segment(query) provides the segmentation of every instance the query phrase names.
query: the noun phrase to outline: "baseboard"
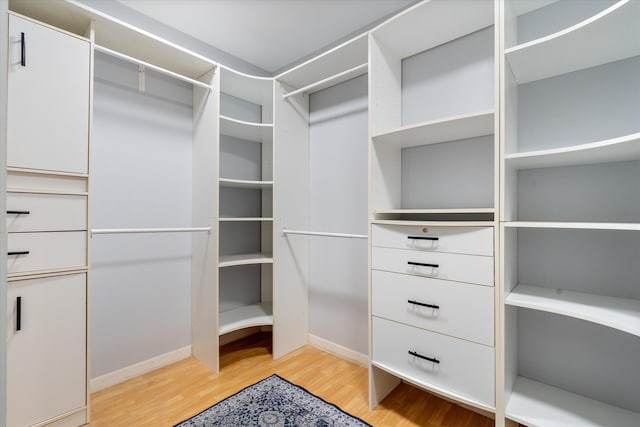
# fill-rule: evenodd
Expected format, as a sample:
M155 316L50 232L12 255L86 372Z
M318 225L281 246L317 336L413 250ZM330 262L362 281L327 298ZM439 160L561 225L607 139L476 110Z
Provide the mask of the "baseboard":
M190 345L185 347L163 354L123 368L113 372L90 379L89 385L91 394L93 393L157 369L192 356Z
M314 335L309 334L309 344L315 347L333 354L337 356L350 361L364 367L368 367L369 359L367 355L355 351Z

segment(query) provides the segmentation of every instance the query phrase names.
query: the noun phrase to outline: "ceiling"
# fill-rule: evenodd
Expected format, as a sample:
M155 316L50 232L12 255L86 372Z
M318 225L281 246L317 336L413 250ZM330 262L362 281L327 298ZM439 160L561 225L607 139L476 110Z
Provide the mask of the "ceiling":
M272 73L282 70L304 58L359 32L372 24L413 4L416 0L118 0L121 4L179 31Z

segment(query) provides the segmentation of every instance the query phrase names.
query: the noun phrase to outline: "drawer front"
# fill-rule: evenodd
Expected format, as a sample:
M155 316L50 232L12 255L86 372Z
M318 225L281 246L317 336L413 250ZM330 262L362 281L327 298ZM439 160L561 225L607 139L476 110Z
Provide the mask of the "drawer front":
M412 382L446 392L489 406L494 408L494 349L492 348L379 318L373 317L372 359L374 363L405 377ZM419 355L437 360L439 364L408 353L413 352Z
M7 193L7 216L6 223L8 232L58 231L79 231L87 229L87 196L22 193Z
M8 253L15 252L28 252L28 254L13 254L7 256L7 270L9 274L22 273L43 270L77 268L86 267L87 263L86 252L86 232L45 232L41 233L8 233L7 243Z
M494 346L494 290L490 287L406 275L373 270L372 275L372 314L379 317L491 346Z
M419 251L372 247L372 268L378 270L429 277L478 284L488 286L493 286L494 280L494 266L492 257L434 252L423 252Z
M393 248L466 254L490 256L494 256L493 227L444 227L379 225L372 224L372 246Z

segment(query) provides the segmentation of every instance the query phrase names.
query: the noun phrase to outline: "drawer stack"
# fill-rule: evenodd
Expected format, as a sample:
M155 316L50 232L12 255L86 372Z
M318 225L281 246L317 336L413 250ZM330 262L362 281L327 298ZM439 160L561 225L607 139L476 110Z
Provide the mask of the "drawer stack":
M398 225L372 224L371 239L371 264L372 364L412 383L488 409L495 407L494 292L494 256L493 227Z

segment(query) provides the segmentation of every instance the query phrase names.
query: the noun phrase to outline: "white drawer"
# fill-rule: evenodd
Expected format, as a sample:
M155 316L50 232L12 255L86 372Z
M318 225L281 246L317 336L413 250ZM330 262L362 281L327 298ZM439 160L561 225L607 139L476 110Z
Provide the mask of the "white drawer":
M7 270L9 274L30 272L42 270L79 268L87 266L86 249L86 232L79 231L77 232L53 232L31 233L8 233L7 242L8 253L17 252L28 252L28 254L16 254L7 256Z
M373 270L372 275L372 314L376 316L491 346L494 346L494 290L490 287L406 275Z
M7 193L7 214L6 223L8 232L58 231L79 231L87 229L87 196L25 193Z
M379 318L373 317L372 359L374 364L389 370L417 384L489 406L494 408L494 349L483 345L477 344ZM438 364L409 353L414 352L419 355L437 360Z
M384 225L372 224L372 246L442 252L490 256L494 256L493 227L473 227L407 226Z
M372 269L436 278L493 286L494 280L494 266L492 257L472 255L453 254L438 252L425 252L409 250L372 247Z

